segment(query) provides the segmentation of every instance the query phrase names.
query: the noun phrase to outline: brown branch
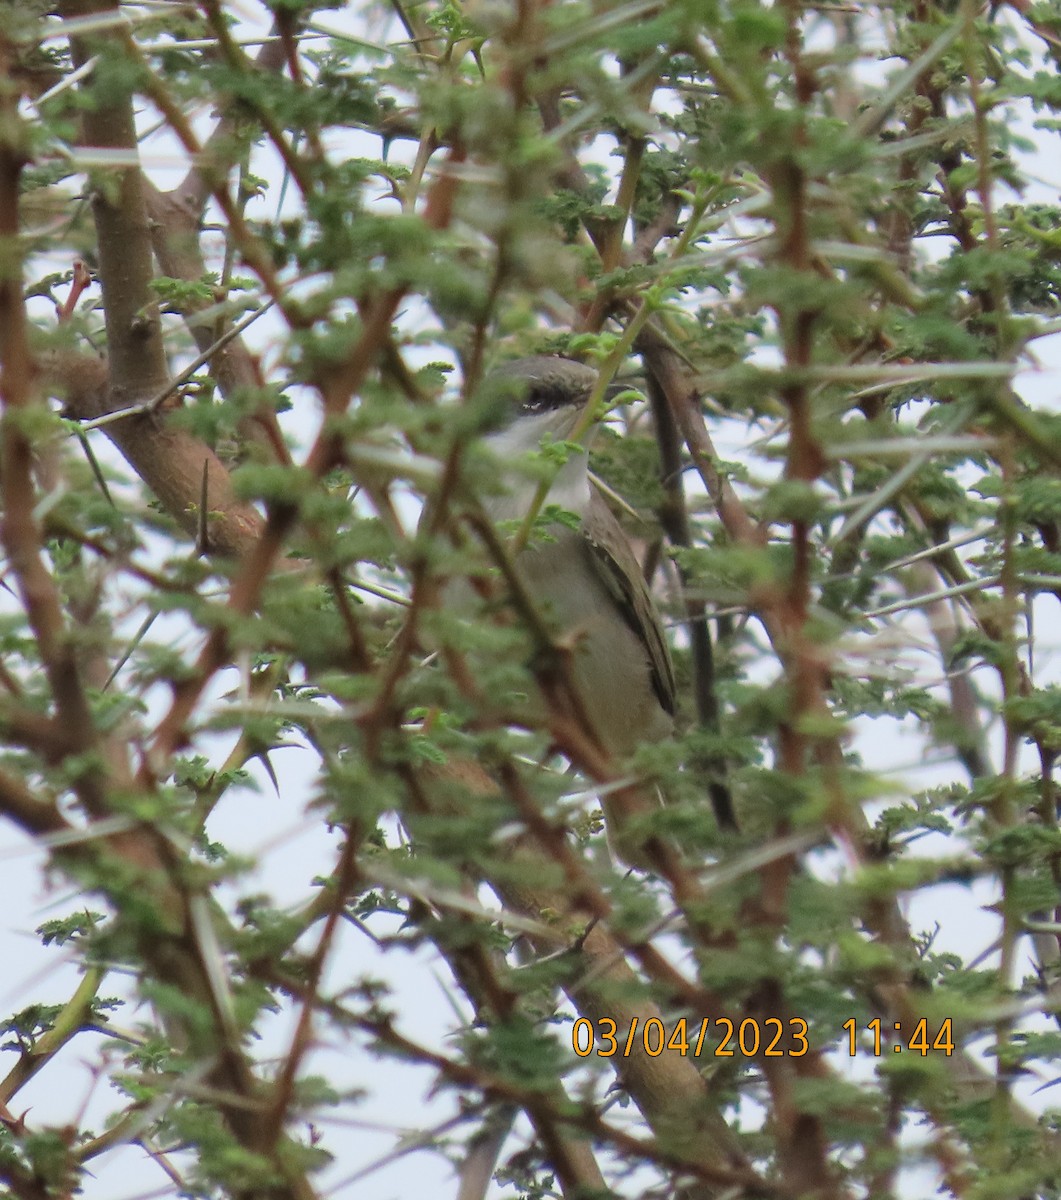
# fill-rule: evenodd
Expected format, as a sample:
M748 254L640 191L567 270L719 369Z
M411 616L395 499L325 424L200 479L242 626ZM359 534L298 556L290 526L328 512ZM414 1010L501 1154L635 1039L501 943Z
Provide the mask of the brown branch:
M15 1200L54 1200L56 1192L52 1182L47 1182L29 1170L11 1156L8 1156L0 1170L0 1177L6 1184ZM9 1123L1 1113L0 1118L5 1125Z
M507 844L496 866L479 864L488 883L511 911L540 920L542 913L551 913L551 935L530 935L540 954L552 954L562 949L569 972L561 982L578 1011L594 1022L608 1016L622 1028L643 1028L645 1020L664 1017L656 1002L644 996L641 982L625 960L629 953L671 1002L709 1018L727 1011L726 999L701 985L690 985L646 939L608 930L612 906L569 843L566 832L548 821L524 786L518 767L504 760L496 765L497 780L475 761L463 760L404 774L414 813L466 815L502 789L527 827L527 835ZM692 1163L709 1166L720 1163L747 1168L746 1160L712 1100L708 1086L693 1060L672 1057L665 1062L639 1050L611 1064L657 1136L671 1138Z
M0 735L6 741L20 745L38 755L45 763L56 764L71 752L72 743L62 726L53 719L4 698L0 698Z
M366 324L343 372L337 372L336 385L325 391L326 413L325 423L307 458L306 469L319 479L342 457L340 439L331 431L327 416L343 412L350 397L367 375L384 340L403 293L395 290L376 308L376 320ZM230 628L220 623L210 632L191 675L176 687L171 707L156 729L153 748L156 761L164 761L186 742L185 726L209 681L230 657ZM267 579L298 516L296 506L285 504L273 508L260 534L247 551L243 564L231 587L226 607L232 618L246 618L254 612Z
M210 1020L189 1022L183 1029L191 1053L212 1064L207 1078L218 1093L217 1106L233 1136L244 1149L266 1158L277 1171L276 1196L309 1200L313 1190L275 1137L270 1137L259 1119L263 1093L241 1048L225 1000L216 987L217 971L212 948L200 945L183 857L159 829L140 827L82 843L69 853L91 856L101 891L116 889L115 900L120 905L129 887L136 887L154 918L140 929L140 952L156 978L176 988ZM146 209L139 170L125 168L115 189L97 189L94 202L109 349L109 386L97 377L89 390L92 398L108 411L154 396L168 381L157 310L150 293L151 250ZM125 96L85 109L83 137L88 143L135 152L137 142L130 98ZM156 470L155 481L168 500L198 493L205 458L200 454L190 480L181 477L182 462L174 474ZM61 7L64 18L117 11L117 4L96 0L69 0ZM92 38L76 39L71 49L79 66L88 63L95 48ZM139 447L121 447L133 463L166 441L144 437ZM134 422L163 420L152 417L130 418L134 434L148 431ZM103 813L109 810L102 795L89 809ZM187 518L187 510L180 508L176 515Z
M285 170L294 180L304 199L309 196L313 188L312 176L307 170L305 161L300 157L284 135L283 129L267 106L245 96L242 103L253 105L256 118L279 155ZM218 0L199 0L208 22L218 42L222 57L230 68L244 72L250 69L251 63L231 37L229 19ZM277 11L276 26L279 30L286 60L287 50L284 26L288 18L281 15L282 9ZM311 145L316 157L320 157L320 143L311 137ZM171 106L163 107L165 113Z
M348 356L315 380L325 406L321 428L306 458L303 469L317 480L343 461L343 442L332 426L334 419L345 413L352 397L359 390L389 340L391 323L406 292L401 285L363 302L361 334ZM211 631L189 678L176 687L172 705L156 729L153 746L155 761L165 761L186 740L185 726L210 678L229 660L229 627L222 622ZM232 618L247 617L254 611L264 584L298 515L295 505L277 505L273 508L259 537L249 548L240 571L232 585L226 606ZM430 227L441 230L449 224L457 185L456 176L443 170L439 175L428 198L424 218ZM454 151L450 159L460 162L464 152Z
M253 143L253 132L244 129L238 119L236 106L226 105L203 147L206 160L220 169L224 161L233 166L245 149ZM196 224L201 220L212 194L211 183L199 165L192 165L179 185L166 195L194 218ZM260 48L256 58L247 61L246 68L249 72L271 74L279 70L284 63L286 55L285 47L279 39L270 38Z
M680 445L671 409L655 375L649 374L648 385L660 458L660 470L663 498L659 512L661 526L673 547L688 547L692 545L692 536L683 485L683 468ZM694 695L700 727L718 737L722 731L716 687L714 654L705 601L689 595L687 572L680 568L694 672ZM709 795L717 822L722 829L735 830L739 828L731 794L726 778L726 763L716 755L704 762Z
M465 1145L464 1156L459 1168L456 1200L486 1200L495 1172L501 1149L509 1134L518 1109L513 1105L498 1105L485 1113L480 1127Z
M188 431L176 428L167 419L173 407L165 407L157 414L131 415L103 426L104 431L133 469L190 537L196 537L200 523L200 495L204 468L209 475L209 530L211 550L223 557L241 557L260 534L265 522L256 509L235 495L228 470L212 450ZM110 383L108 363L94 356L78 352L53 352L42 358L39 366L53 390L63 399L66 416L85 421L108 415L121 406Z
M762 548L766 543L765 533L751 519L728 481L718 469L719 458L707 428L700 405L700 392L689 376L689 369L681 356L650 321L638 336L636 348L643 357L646 367L666 397L676 424L726 531L734 544L754 548ZM760 614L765 624L776 626L776 618L768 611Z
M776 1196L780 1190L762 1180L750 1170L731 1169L688 1160L683 1153L684 1146L674 1144L667 1136L650 1140L640 1139L604 1121L592 1106L582 1104L569 1113L551 1113L540 1092L482 1068L438 1053L399 1033L387 1018L354 1016L350 1019L389 1048L433 1067L446 1079L461 1086L472 1087L501 1102L514 1102L549 1119L562 1121L610 1145L633 1160L652 1161L692 1175L707 1184L737 1189L737 1194L765 1197ZM557 1147L546 1146L555 1155Z
M485 1026L516 1019L533 1020L534 1014L504 977L504 963L488 952L476 935L474 922L463 914L457 919L466 931L466 938L440 938L436 932L432 938L443 953L462 989L475 1006L477 1022ZM544 1089L540 1104L522 1106L544 1146L564 1192L572 1197L605 1190L607 1186L591 1147L584 1139L573 1137L556 1115L570 1110L574 1105L558 1078L552 1087ZM425 928L433 919L426 905L414 903L412 911Z
M207 272L199 241L199 226L213 187L206 176L222 172L224 163L231 163L251 141L249 134L242 134L229 106L202 147L204 159L212 165L209 173L194 165L175 189L164 194L145 179L145 186L154 250L165 275L189 281L201 280ZM230 397L239 390L262 389L263 381L256 362L241 338L219 347L211 358L211 373L223 395ZM274 411L263 403L250 416L241 419L240 432L245 440L261 448L271 458L284 464L291 460ZM210 305L208 301L188 301L183 312L190 331L201 353L207 352L215 342L216 331L193 318ZM284 63L284 45L275 40L264 43L256 59L247 63L247 70L266 72L276 71Z
M73 834L77 830L61 813L56 805L45 801L34 795L21 779L6 771L0 771L0 811L31 837L42 838Z
M71 414L81 419L102 416L154 396L167 387L168 377L158 309L150 285L153 274L150 226L143 179L137 167L121 169L117 189L98 183L93 189L93 211L97 232L108 347L108 364L91 364L85 356L56 355L47 367L67 384L67 402ZM237 554L262 526L257 511L234 498L227 471L208 447L188 433L172 429L163 414L125 419L108 428L108 434L134 469L187 531L194 536L200 519L197 512L200 484L205 468L211 481L211 505L222 517L211 525L212 542L221 553ZM137 139L131 104L126 99L85 108L82 138L89 145L115 148L136 153ZM107 0L66 0L61 12L68 19L118 8ZM84 66L94 54L95 42L90 38L73 40L72 51L76 65Z
M765 544L764 532L749 518L740 501L717 468L717 457L700 408L698 389L689 377L689 367L651 322L639 335L637 346L643 356L648 374L657 380L725 529L735 544L758 549ZM846 799L839 781L840 748L832 739L820 743L815 754L835 765L830 788L833 799L831 815L863 863L871 856L866 841L867 828L861 810ZM789 637L789 622L783 595L772 589L759 589L749 598L783 663L794 650ZM876 935L900 952L911 945L910 934L895 905L884 903L863 914L869 927ZM898 981L889 986L884 1008L894 1018L916 1021L917 1005L907 991L907 983ZM964 1053L946 1061L957 1085L964 1090L981 1086L982 1079ZM941 1131L939 1152L942 1156L948 1140ZM788 1140L794 1146L797 1133Z
M657 380L688 450L729 537L734 543L752 549L765 546L765 532L751 520L735 492L718 470L718 459L700 407L698 388L690 376L689 366L651 321L638 335L637 348L644 360L647 372ZM874 857L865 818L860 808L846 796L842 784L842 749L833 738L818 741L816 756L826 768L830 803L829 820L840 837L852 848L861 864L869 865ZM910 932L895 903L884 901L867 906L862 915L868 930L895 951L901 963L913 944ZM749 598L783 664L791 652L782 594L772 587L758 587ZM876 994L889 1018L906 1024L919 1018L919 999L910 991L910 981L900 975ZM943 1062L960 1093L974 1097L983 1090L984 1076L964 1050ZM951 1149L946 1121L934 1111L938 1134L935 1152L949 1174ZM1017 1119L1026 1124L1033 1119L1021 1110Z
M286 295L269 252L247 225L239 205L229 192L225 178L227 167L225 162L215 163L209 159L181 106L171 95L161 78L151 71L139 48L130 36L125 36L125 46L131 61L141 68L140 82L148 96L160 111L189 156L197 163L203 180L228 223L230 233L244 259L259 277L266 292L276 304L291 328L305 328L310 321L297 304Z
M71 753L84 754L96 744L94 723L80 675L74 643L64 619L59 591L46 566L41 551L41 531L35 514L37 499L33 476L34 445L28 433L32 411L40 402L34 390L34 366L29 345L20 256L20 178L27 159L27 142L18 110L18 95L7 88L0 97L3 130L0 134L0 241L6 248L7 261L0 275L0 400L4 409L0 433L0 496L4 513L0 519L0 538L18 586L20 596L38 648L59 719ZM98 815L105 810L99 770L86 762L77 772L75 786L86 811ZM7 56L11 46L0 41L0 54Z
M327 381L334 384L338 382L339 386L334 389L333 395L338 394L340 400L333 400L326 394L326 405L330 411L341 411L345 406L346 401L343 393L347 393L351 385L347 379ZM327 463L334 452L334 448L319 441L310 456L310 461L315 467ZM261 550L260 559L268 559L267 548ZM212 648L208 646L208 651L212 649L215 654L219 653L218 644ZM253 590L254 584L250 583L247 589L248 593ZM659 1091L666 1092L668 1088L664 1084ZM253 573L248 569L247 577L251 578ZM234 599L238 596L235 588L233 594ZM358 356L353 356L353 361L358 361ZM668 1099L673 1101L673 1095L668 1095ZM202 666L206 660L201 660ZM164 728L160 733L166 733ZM275 524L280 524L279 519ZM203 677L207 674L204 670ZM273 535L275 540L275 529Z
M924 605L924 612L939 650L940 659L947 673L955 731L949 739L971 779L976 780L990 773L990 765L986 752L987 739L979 718L977 697L969 675L953 662L953 651L960 631L950 602L937 600ZM937 591L940 576L928 563L916 563L910 568L911 574L906 587L907 594L912 597Z
M158 308L150 288L152 276L149 225L140 171L135 167L122 167L106 179L90 177L92 205L99 245L99 276L102 287L113 401L124 406L150 395L166 383L167 373ZM136 149L137 140L132 108L127 99L91 105L82 114L83 143L89 146L128 151ZM117 10L117 5L106 0L65 0L60 7L64 20ZM85 67L97 48L96 40L76 38L70 43L75 66Z
M289 1115L289 1110L296 1097L296 1084L299 1070L313 1046L313 1016L327 960L333 948L341 917L360 882L356 855L366 833L352 821L347 829L333 883L328 892L328 910L325 915L323 929L317 945L307 961L305 971L305 987L297 1022L288 1051L284 1056L274 1085L270 1105L261 1119L268 1135L273 1141L279 1138Z

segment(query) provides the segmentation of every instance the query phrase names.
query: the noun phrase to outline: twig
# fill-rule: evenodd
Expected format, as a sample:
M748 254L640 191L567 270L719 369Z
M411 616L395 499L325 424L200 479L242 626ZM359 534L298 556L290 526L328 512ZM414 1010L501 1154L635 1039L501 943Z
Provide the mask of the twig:
M151 414L155 412L221 350L235 340L255 321L272 307L275 302L269 299L222 335L200 354L169 383L146 401L109 412L103 416L81 422L81 428L86 431L102 428L126 418Z

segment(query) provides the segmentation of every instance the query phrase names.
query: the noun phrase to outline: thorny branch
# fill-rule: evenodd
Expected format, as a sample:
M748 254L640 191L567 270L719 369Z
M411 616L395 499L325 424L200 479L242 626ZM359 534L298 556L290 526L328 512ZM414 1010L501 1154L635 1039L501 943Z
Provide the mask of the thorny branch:
M768 962L735 999L713 979L750 933L772 952L787 938L804 844L790 839L791 813L779 805L766 836L778 850L733 875L739 932L714 893L711 872L668 832L648 839L648 856L672 925L631 918L621 884L603 886L563 817L543 805L526 766L503 744L507 709L482 690L468 661L447 646L443 664L489 751L426 766L408 751L435 716L408 720L427 612L438 600L440 577L402 527L392 478L363 484L412 586L396 639L380 654L375 614L354 602L330 550L328 522L289 498L259 508L241 499L222 458L174 418L182 408L165 362L160 314L150 292L152 250L166 275L189 282L206 277L199 227L211 201L225 217L230 254L247 262L292 333L305 334L319 317L297 297L227 181L253 137L227 112L203 141L167 81L123 28L127 64L195 164L175 190L163 194L128 166L92 184L109 358L61 351L38 363L63 392L68 415L97 420L168 512L214 561L232 560L233 579L195 664L173 683L173 699L133 777L131 745L98 730L90 693L102 660L76 652L70 615L96 620L100 594L67 604L41 547L62 521L39 513L29 416L40 402L15 254L0 281L2 545L40 654L49 693L46 713L30 705L15 674L5 673L0 729L42 779L67 764L83 816L69 818L49 783L36 789L6 767L0 774L0 808L72 871L93 867L117 909L128 886L141 891L157 925L139 938L149 969L197 1004L208 1029L187 1021L177 1038L208 1067L207 1083L241 1148L266 1160L276 1175L268 1194L312 1197L284 1134L298 1110L299 1077L326 1016L432 1068L450 1085L525 1111L565 1194L608 1186L587 1138L694 1183L684 1195L850 1194L833 1163L828 1120L802 1097L835 1082L817 1047L802 1061L757 1060L771 1114L772 1163L752 1159L719 1112L720 1091L695 1063L634 1054L612 1065L653 1134L635 1138L559 1081L544 1089L398 1033L391 1017L332 1000L324 985L341 920L371 888L366 872L376 812L348 801L339 809L345 835L333 879L293 925L288 943L321 922L314 952L289 971L274 957L253 962L250 973L293 998L299 1017L273 1082L257 1077L234 1017L234 981L218 942L234 936L220 916L202 920L209 891L187 871L187 847L178 828L126 817L118 796L160 797L178 752L195 741L209 689L237 653L239 626L260 612L299 530L316 555L342 630L341 665L361 690L349 707L350 745L337 752L309 721L307 735L330 768L363 754L364 770L400 782L400 809L417 853L430 854L429 818L463 820L493 804L512 816L489 862L461 861L456 873L466 900L485 882L511 912L527 918L536 963L561 962L552 981L580 1014L630 1023L677 1012L710 1018L791 1012L783 980ZM816 524L798 511L786 516L788 565L751 585L747 598L782 665L789 703L775 729L780 773L793 788L819 788L821 821L867 878L885 860L853 794L834 710L838 665L816 633ZM650 311L636 273L619 287L583 278L571 311L584 334L631 337L630 312L641 313L636 345L650 383L671 484L691 464L730 545L754 553L778 541L778 524L758 519L725 474L703 414L706 372L693 347ZM613 210L582 212L583 244L605 274L652 265L659 244L675 238L679 270L699 243L701 210L681 178L646 224L637 214L654 165L653 94L673 67L653 48L622 62L621 172ZM783 5L784 38L764 53L792 88L784 112L792 140L773 148L755 184L772 229L763 257L803 281L838 280L813 225L825 182L811 173L816 108L827 84L803 44L806 11L796 2ZM609 802L648 807L597 742L570 677L570 647L555 646L497 537L462 493L466 431L447 443L432 535L471 527L505 583L492 598L506 597L538 648L533 672L547 703L543 729L569 762L609 791ZM300 466L315 500L325 497L332 473L356 464L343 423L377 370L426 413L433 412L403 358L398 314L419 286L391 276L352 295L360 330L342 353L306 372L323 412ZM553 179L587 199L592 188L569 107L582 82L549 71L565 33L533 2L491 34L503 101L490 115L514 133L533 103L551 140ZM994 418L1010 429L988 448L1007 460L1001 606L971 593L963 599L978 631L1004 652L1005 788L993 809L998 827L1019 832L1016 704L1034 691L1017 654L1018 534L1014 468L1013 395L999 393ZM834 337L823 310L792 291L773 304L786 373L778 395L788 436L785 481L813 491L830 469L809 372ZM526 1019L528 1010L505 958L477 944L483 920L412 891L405 912L442 953L487 1026ZM961 252L999 251L999 215L993 207L990 130L975 46L975 11L965 4L963 46L973 107L975 188L965 190L959 141L939 139L939 195ZM420 148L402 207L459 248L467 188L492 144L432 116L408 125ZM195 318L216 305L193 301L182 314L223 397L251 389L263 397L238 430L263 462L292 463L257 361L235 333ZM864 927L893 957L858 988L874 1009L912 1028L928 990L918 977L912 937L892 895L869 893L859 902ZM519 211L498 239L485 291L447 326L473 397L509 292L520 288ZM235 78L287 70L300 102L312 99L294 20L284 13L254 64L232 36L224 4L201 5L217 47L212 61ZM329 149L315 113L295 137L253 87L246 105L306 201L322 186ZM760 81L726 61L724 30L717 46L695 31L679 42L719 100L761 116ZM898 263L878 261L868 273L888 303L916 309L914 223L899 204L882 220ZM419 9L401 12L420 68L461 87L468 31L439 33ZM18 245L20 177L27 159L15 94L5 93L5 135L0 151L0 240ZM974 777L987 774L977 699L963 674L950 678L956 747ZM135 152L133 108L125 97L84 111L85 145ZM922 1102L936 1129L933 1152L951 1192L964 1194L968 1172L948 1108L932 1097ZM928 67L911 82L918 103L903 111L911 139L946 121L950 84ZM970 292L975 317L994 320L1000 357L1012 360L1004 279L989 272ZM930 547L949 540L913 488L901 488L884 509ZM574 44L664 15L659 5L594 10ZM709 644L696 647L700 712L716 733L726 731ZM69 539L153 586L169 577L110 553L103 539L70 531ZM987 1076L960 1052L942 1068L966 1100L981 1097ZM1039 727L1041 824L1054 827L1053 745ZM1020 927L1008 865L1001 989L1008 989ZM836 334L845 362L895 347L881 326L856 344ZM693 965L677 967L651 935L679 924ZM940 549L931 561L945 579L962 587L975 582L958 554ZM994 1095L1006 1121L1032 1127L1000 1068ZM961 634L939 600L929 607L944 659ZM37 1177L12 1166L4 1180L20 1198L49 1194ZM677 487L667 533L689 549L689 514ZM74 62L88 80L101 45L86 34L74 40ZM67 0L65 19L119 12L104 0ZM832 198L844 234L867 251L872 240ZM891 117L898 94L861 119L874 138ZM900 151L900 181L917 184L920 151ZM418 451L437 434L426 414L405 436ZM868 520L834 560L857 561L868 538ZM200 788L197 835L224 784ZM292 687L286 663L272 663L265 692ZM524 175L508 167L506 200L518 206ZM708 628L701 600L689 598L694 637ZM1042 518L1037 532L1052 553L1057 521ZM875 1187L892 1187L893 1165L874 1166ZM866 420L888 418L884 400L863 404ZM898 1120L894 1092L885 1134L894 1148ZM240 766L254 750L248 739L230 761ZM1011 1024L997 1022L1000 1049Z

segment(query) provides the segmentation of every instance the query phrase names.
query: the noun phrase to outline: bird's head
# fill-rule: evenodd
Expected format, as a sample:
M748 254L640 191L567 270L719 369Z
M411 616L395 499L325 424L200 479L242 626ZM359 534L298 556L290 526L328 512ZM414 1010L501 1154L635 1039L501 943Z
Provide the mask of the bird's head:
M569 433L591 396L598 380L598 373L594 368L572 359L545 355L537 355L508 361L493 369L483 381L483 393L491 410L492 423L495 429L510 429L517 425L536 430L535 445L545 431L561 439ZM604 391L605 403L632 389L628 384L613 381Z

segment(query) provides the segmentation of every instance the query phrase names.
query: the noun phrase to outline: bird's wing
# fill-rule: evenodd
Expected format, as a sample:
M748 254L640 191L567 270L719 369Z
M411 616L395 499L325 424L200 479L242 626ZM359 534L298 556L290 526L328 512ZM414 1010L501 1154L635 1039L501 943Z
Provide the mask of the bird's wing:
M584 516L582 529L592 564L608 591L615 599L626 622L643 643L648 651L653 687L663 709L673 717L676 706L676 685L673 666L660 617L633 550L618 521L596 489L591 486L589 506Z

